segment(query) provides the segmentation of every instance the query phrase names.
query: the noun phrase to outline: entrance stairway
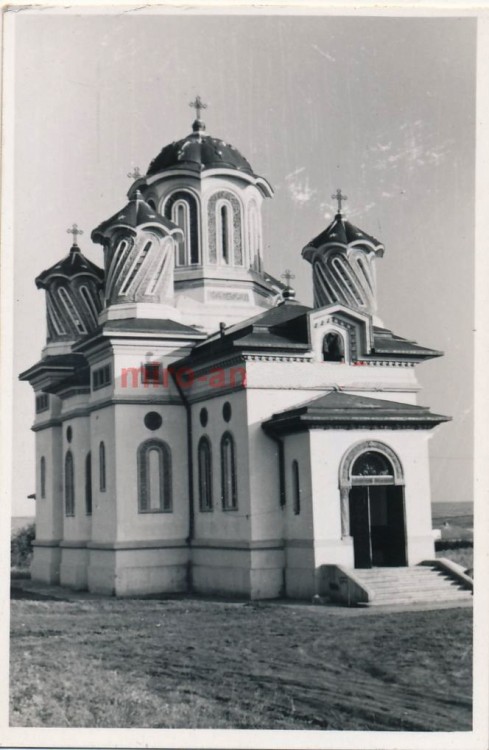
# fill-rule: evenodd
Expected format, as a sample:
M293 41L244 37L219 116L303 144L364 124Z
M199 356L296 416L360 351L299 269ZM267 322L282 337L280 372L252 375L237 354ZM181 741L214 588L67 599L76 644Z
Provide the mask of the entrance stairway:
M355 578L371 592L367 606L415 603L452 602L466 602L472 600L472 592L463 581L458 580L449 571L443 570L431 565L424 564L410 567L383 567L367 569L355 569Z

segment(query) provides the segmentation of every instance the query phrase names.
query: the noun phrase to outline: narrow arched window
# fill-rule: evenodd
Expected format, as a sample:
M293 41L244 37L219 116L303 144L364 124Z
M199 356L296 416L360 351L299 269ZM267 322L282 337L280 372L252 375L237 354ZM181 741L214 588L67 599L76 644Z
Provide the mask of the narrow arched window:
M256 205L254 202L249 205L249 222L248 226L249 236L248 240L249 250L249 264L252 269L258 272L261 272L261 249L259 225L259 219L258 210Z
M74 463L71 451L67 451L65 458L65 512L66 516L75 516L75 496L74 473Z
M292 475L293 483L292 481L293 499L293 511L296 515L300 514L301 508L301 492L299 470L299 466L297 460L292 461Z
M172 479L171 452L169 446L162 441L155 439L150 439L141 444L138 450L138 505L140 513L172 512Z
M240 202L234 194L228 191L218 191L209 198L207 205L208 237L208 244L209 262L225 265L243 266L244 248L242 234L242 207Z
M43 500L46 496L46 461L43 455L40 460L40 495Z
M88 333L81 319L70 295L64 287L60 287L58 290L59 297L70 319L78 333Z
M102 440L99 445L99 488L101 492L106 492L106 454L105 445Z
M92 475L91 456L91 452L88 452L85 463L85 497L86 515L92 515Z
M225 204L220 207L220 224L221 246L221 258L224 263L229 264L230 260L230 248L229 225L229 217L228 208Z
M81 298L82 298L92 323L97 326L98 318L98 313L96 305L94 299L91 295L89 290L86 285L81 285L79 288Z
M199 491L199 506L201 511L207 511L212 510L213 505L212 496L212 464L211 447L209 439L204 435L200 440L198 446L198 469Z
M324 361L333 362L343 362L345 358L345 350L343 338L339 333L333 332L329 332L324 336L323 341L322 352Z
M197 199L193 193L185 190L178 190L171 195L166 202L164 208L164 215L180 227L184 232L184 237L179 242L176 260L176 265L195 265L201 263L199 244L199 205Z
M230 433L226 431L221 440L221 470L222 492L222 507L226 510L233 510L237 509L237 487L236 464L234 439Z
M187 239L189 235L188 218L188 208L187 204L181 201L174 206L174 218L175 224L181 228L184 234L178 236L177 255L177 265L180 266L185 265L187 261Z

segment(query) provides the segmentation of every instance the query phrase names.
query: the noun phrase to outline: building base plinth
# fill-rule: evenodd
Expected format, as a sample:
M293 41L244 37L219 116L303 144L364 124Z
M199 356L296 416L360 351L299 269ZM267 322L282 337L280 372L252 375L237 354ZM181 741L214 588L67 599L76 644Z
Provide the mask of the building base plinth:
M30 568L31 580L54 585L59 584L60 580L61 549L57 544L52 546L39 545L34 542L33 557Z

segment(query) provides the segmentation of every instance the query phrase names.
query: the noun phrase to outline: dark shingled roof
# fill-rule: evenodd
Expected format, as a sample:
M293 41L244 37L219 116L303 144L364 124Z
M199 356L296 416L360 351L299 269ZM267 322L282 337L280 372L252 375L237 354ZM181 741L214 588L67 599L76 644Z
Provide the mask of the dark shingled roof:
M236 148L222 140L207 135L203 135L199 132L195 132L182 139L165 146L160 153L151 163L148 168L147 175L150 176L169 169L184 169L199 172L210 169L219 168L233 169L253 175L252 167Z
M293 350L299 353L307 351L309 347L307 328L307 312L311 309L293 300L286 300L277 306L263 312L258 315L230 327L221 332L214 333L201 343L194 347L189 359L202 358L218 353L246 349Z
M97 228L92 231L91 237L93 242L103 244L108 231L117 227L133 229L139 226L146 225L158 226L166 234L181 233L182 231L178 226L158 213L142 198L141 193L137 190L133 197L123 209L113 216L100 224Z
M334 428L338 429L356 427L412 427L428 429L452 418L431 413L428 407L360 396L334 391L294 408L275 414L262 425L266 432L283 433L299 432L311 428Z
M49 279L56 276L69 279L79 275L88 275L95 276L97 280L101 282L104 277L104 271L85 257L77 245L73 245L69 253L60 261L53 266L44 271L36 278L35 282L38 288L45 288Z
M341 213L338 213L331 224L322 232L308 243L304 249L311 248L317 249L327 244L335 244L348 245L354 243L358 244L365 243L372 245L379 256L383 256L384 246L378 240L359 229L344 219Z
M126 331L166 333L179 333L187 335L192 335L205 336L204 333L196 328L186 325L179 322L167 319L162 320L158 319L149 319L127 318L129 319L110 320L105 323L103 327L104 331Z
M68 353L61 355L47 356L20 374L18 379L29 381L31 377L44 371L55 374L57 373L63 376L68 375L86 366L86 359L82 354L74 353Z
M85 389L90 387L90 367L87 362L81 367L77 368L71 375L53 384L49 387L48 392L56 394L71 388L83 388Z
M374 337L373 350L369 356L374 358L376 355L387 356L393 356L391 355L422 357L427 359L436 357L443 356L443 352L421 346L415 342L405 339L394 334L390 330L377 327L374 327L373 331Z

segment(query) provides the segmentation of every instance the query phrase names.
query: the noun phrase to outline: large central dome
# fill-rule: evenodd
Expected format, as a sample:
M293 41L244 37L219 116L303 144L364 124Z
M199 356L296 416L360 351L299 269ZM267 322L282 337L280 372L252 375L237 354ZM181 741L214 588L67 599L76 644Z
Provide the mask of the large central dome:
M253 169L249 163L236 148L222 140L203 134L204 124L198 119L194 124L192 133L183 139L174 142L164 147L160 153L151 163L147 171L147 177L169 169L193 170L197 172L218 168L225 169L233 169L253 175Z

